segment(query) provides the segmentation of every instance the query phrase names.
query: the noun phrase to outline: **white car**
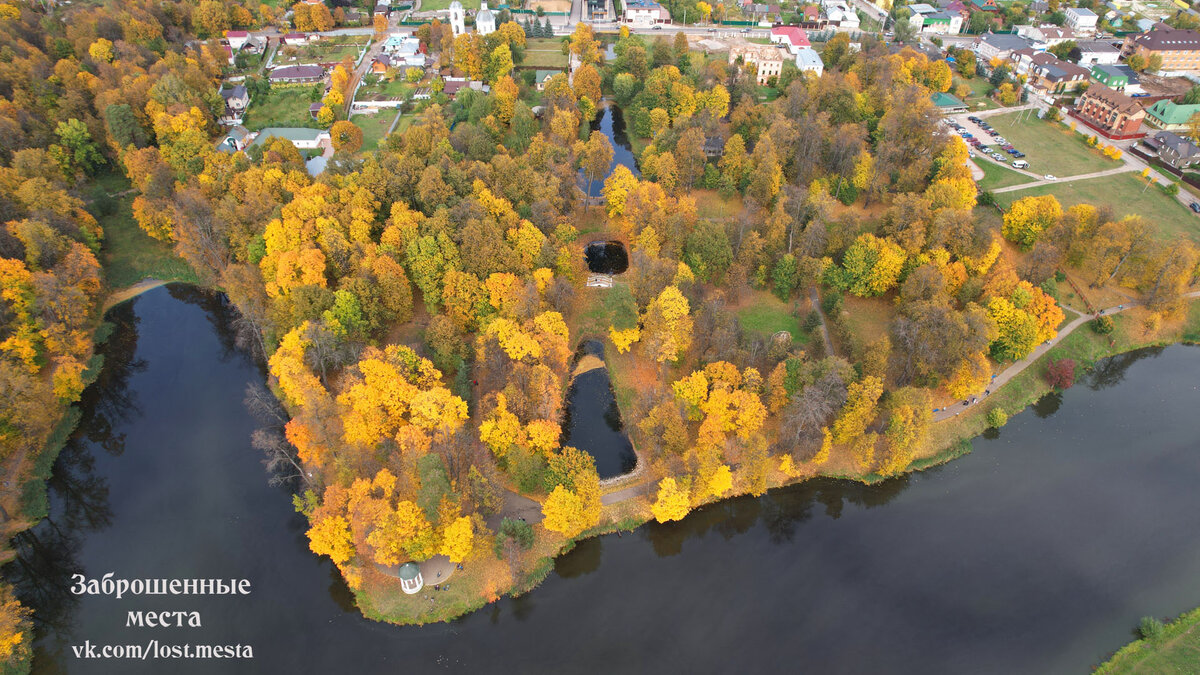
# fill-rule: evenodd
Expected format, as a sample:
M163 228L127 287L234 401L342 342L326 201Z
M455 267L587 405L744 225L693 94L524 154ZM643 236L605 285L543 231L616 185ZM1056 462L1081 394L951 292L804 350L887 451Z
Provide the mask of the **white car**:
M1053 181L1057 180L1056 176L1050 174L1046 174L1043 178L1044 180L1049 181Z

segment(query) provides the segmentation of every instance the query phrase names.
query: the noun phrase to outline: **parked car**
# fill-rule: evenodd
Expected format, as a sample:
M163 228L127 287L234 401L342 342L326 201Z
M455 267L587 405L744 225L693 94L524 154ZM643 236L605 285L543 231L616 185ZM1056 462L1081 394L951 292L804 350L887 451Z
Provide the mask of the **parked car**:
M1051 174L1047 174L1045 175L1044 175L1043 179L1047 181L1055 181L1057 180L1056 176L1055 176Z
M1194 212L1200 214L1200 203L1193 202L1189 204L1189 208Z
M1023 169L1027 169L1029 165L1027 161L1017 159L1011 163L1014 168Z
M976 154L972 151L968 150L968 156L970 159L974 159L976 156Z
M1018 151L1017 151L1013 153L1013 156L1018 158L1018 159L1026 157L1025 153Z

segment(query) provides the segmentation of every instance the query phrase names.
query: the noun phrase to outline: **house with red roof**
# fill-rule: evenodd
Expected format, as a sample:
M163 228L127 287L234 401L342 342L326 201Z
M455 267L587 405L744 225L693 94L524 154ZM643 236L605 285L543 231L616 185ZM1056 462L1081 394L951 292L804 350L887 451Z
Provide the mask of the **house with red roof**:
M250 40L250 34L248 31L240 30L231 30L226 32L225 36L229 44L233 51L240 51L243 46Z
M800 50L811 46L810 42L805 31L797 26L776 26L771 29L770 39L772 43L782 44L793 55L798 54Z

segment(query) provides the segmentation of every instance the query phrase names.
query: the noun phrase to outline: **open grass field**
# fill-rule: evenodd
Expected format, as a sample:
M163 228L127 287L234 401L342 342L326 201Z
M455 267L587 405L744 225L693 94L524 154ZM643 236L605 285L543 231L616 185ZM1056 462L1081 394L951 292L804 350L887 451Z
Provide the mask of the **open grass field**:
M764 291L752 291L749 299L737 313L742 329L768 337L781 330L786 330L792 335L793 341L801 338L800 320L794 313L792 304L783 302L771 293Z
M1157 225L1164 239L1182 234L1200 243L1200 217L1192 213L1176 200L1155 187L1147 189L1137 173L1131 172L1090 179L1037 186L1032 188L996 194L997 202L1006 208L1013 201L1026 196L1052 194L1066 207L1081 202L1096 205L1110 205L1117 215L1141 215Z
M308 109L313 101L310 97L312 87L295 87L293 88L275 88L267 96L253 101L246 112L244 124L250 131L258 131L267 127L318 127L317 123L311 119Z
M362 151L367 152L376 149L386 134L398 111L389 109L370 115L356 115L350 120L363 130L363 142Z
M1105 675L1161 674L1170 673L1195 673L1200 662L1200 610L1194 610L1168 625L1157 639L1142 639L1127 645L1095 672Z
M431 11L448 10L450 5L453 0L422 0L420 6L420 12ZM469 1L463 4L465 10L478 9L477 3L473 8L471 2Z
M992 190L996 188L1016 185L1033 181L1029 177L1016 171L1000 166L993 162L980 158L972 160L986 175L977 183L980 190Z
M152 278L167 281L199 282L197 275L185 261L177 256L170 244L153 239L138 226L132 215L131 206L134 195L126 195L115 200L115 207L110 214L100 216L99 221L104 231L104 239L101 258L107 284L114 289L126 288L146 278ZM128 189L128 182L122 179L116 189L108 188L113 192Z
M304 46L283 46L277 53L274 60L274 66L341 62L347 55L356 60L369 44L370 40L368 36L332 36Z
M1050 122L1037 118L1035 114L1018 112L989 117L988 121L1000 134L1019 150L1027 154L1030 170L1038 174L1051 173L1060 177L1070 176L1112 169L1120 166L1120 162L1103 156L1099 150L1086 145L1083 135L1058 122Z

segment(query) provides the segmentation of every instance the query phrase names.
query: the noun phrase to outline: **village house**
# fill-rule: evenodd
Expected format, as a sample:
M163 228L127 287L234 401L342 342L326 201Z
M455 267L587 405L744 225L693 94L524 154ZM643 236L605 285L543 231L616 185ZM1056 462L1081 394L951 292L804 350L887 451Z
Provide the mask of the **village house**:
M245 44L250 40L250 32L242 30L231 30L225 32L225 37L233 51L240 51Z
M729 64L735 64L740 58L745 66L754 65L757 69L757 83L764 86L770 78L776 77L782 72L783 56L784 52L775 46L754 44L738 44L731 48L729 54Z
M1017 35L1031 40L1034 44L1049 47L1071 40L1075 38L1073 31L1068 28L1063 28L1052 25L1035 26L1029 25L1018 25L1014 27Z
M270 127L260 130L251 145L256 146L264 145L270 138L282 138L292 142L297 149L317 149L322 142L330 140L330 135L327 130L293 127Z
M250 131L243 126L238 125L229 129L216 148L219 152L231 154L242 150L249 145L254 136Z
M654 0L627 0L623 3L624 7L622 22L635 27L648 27L656 24L669 23L671 19L668 11Z
M930 34L958 34L961 30L963 19L958 13L943 10L924 3L920 3L907 6L912 13L909 19L910 25L918 32Z
M1091 78L1103 85L1128 94L1141 93L1142 89L1140 85L1137 73L1125 65L1114 65L1099 64L1091 66Z
M1136 54L1148 60L1153 54L1162 58L1161 71L1168 73L1187 74L1200 74L1200 33L1191 30L1175 29L1164 23L1158 23L1149 31L1141 34L1126 36L1121 52L1126 58Z
M1146 109L1146 123L1152 127L1169 131L1188 131L1193 117L1200 112L1200 104L1181 104L1165 99L1156 102Z
M325 69L318 65L301 65L297 66L284 66L271 70L268 75L269 81L273 84L314 83L324 80Z
M783 45L791 54L796 55L802 49L811 47L806 31L796 26L776 26L771 29L771 34L770 39L772 43Z
M238 84L227 88L223 84L219 92L225 103L225 109L218 120L221 124L230 126L241 124L244 114L250 103L250 98L245 85Z
M1076 90L1089 81L1090 73L1086 68L1061 60L1049 53L1038 53L1030 57L1028 72L1029 78L1028 83L1033 86L1054 93L1063 93Z
M558 70L544 69L539 69L535 71L535 87L537 91L544 91L547 84L553 76L558 74L563 71Z
M1162 161L1177 170L1182 170L1200 164L1200 148L1191 140L1180 136L1170 131L1159 131L1152 136L1142 139L1141 143Z
M821 0L821 6L825 17L830 25L836 26L838 30L851 32L858 31L860 26L860 20L855 9L843 0Z
M823 74L824 64L818 52L810 46L799 51L795 57L795 65L801 72L812 73L819 77Z
M1105 86L1097 84L1092 86L1078 99L1073 115L1107 137L1116 139L1134 137L1138 135L1145 113L1140 104L1134 99L1127 95Z
M282 44L288 46L301 46L310 43L310 38L306 33L293 32L284 35L281 39Z

